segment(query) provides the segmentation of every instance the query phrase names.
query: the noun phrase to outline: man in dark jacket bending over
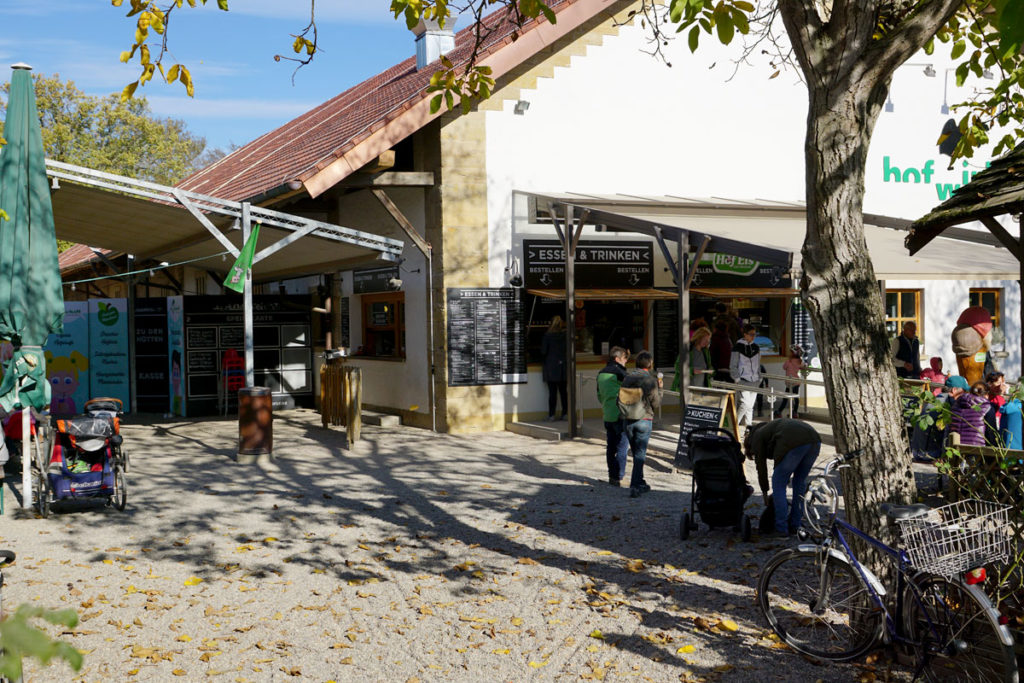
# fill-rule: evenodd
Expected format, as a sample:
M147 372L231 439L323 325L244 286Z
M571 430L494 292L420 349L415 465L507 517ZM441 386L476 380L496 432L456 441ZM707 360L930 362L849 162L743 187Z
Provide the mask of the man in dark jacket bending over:
M746 433L744 444L747 457L755 460L762 495L767 496L768 488L767 461L770 457L774 462L771 485L775 514L775 532L780 535L793 534L799 529L803 515L803 500L808 474L820 452L821 438L814 428L805 422L795 419L782 418L755 425ZM792 503L787 504L786 488L791 477L793 493Z

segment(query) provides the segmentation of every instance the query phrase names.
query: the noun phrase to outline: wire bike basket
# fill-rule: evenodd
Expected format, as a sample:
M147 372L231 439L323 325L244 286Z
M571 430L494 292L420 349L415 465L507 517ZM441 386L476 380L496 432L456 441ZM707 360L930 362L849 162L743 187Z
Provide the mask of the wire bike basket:
M1008 531L1008 513L1010 506L974 499L967 499L932 509L924 516L897 521L901 531L904 548L908 555L911 566L919 570L950 578L963 572L1009 557L1010 539Z

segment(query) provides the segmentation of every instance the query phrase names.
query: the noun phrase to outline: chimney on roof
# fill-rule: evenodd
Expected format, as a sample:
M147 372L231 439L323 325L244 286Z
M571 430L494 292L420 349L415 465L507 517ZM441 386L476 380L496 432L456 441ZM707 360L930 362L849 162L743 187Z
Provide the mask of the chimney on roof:
M446 23L446 28L441 28L436 19L422 20L412 30L415 35L416 51L416 64L417 70L422 69L452 50L456 44L453 29L456 18L449 17Z

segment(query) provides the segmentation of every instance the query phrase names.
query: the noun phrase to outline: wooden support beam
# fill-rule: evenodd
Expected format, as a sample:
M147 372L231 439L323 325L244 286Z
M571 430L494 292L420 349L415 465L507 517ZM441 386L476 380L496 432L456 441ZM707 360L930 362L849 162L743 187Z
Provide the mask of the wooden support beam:
M999 241L1006 248L1021 262L1022 257L1021 246L1015 238L997 221L992 217L983 217L980 220Z
M430 243L420 235L410 221L408 220L391 199L382 189L374 188L371 192L395 221L406 235L416 246L424 256L428 256L432 250Z
M337 187L350 188L383 187L431 187L435 185L436 181L434 172L415 172L388 171L371 175L355 173L349 176L339 183Z

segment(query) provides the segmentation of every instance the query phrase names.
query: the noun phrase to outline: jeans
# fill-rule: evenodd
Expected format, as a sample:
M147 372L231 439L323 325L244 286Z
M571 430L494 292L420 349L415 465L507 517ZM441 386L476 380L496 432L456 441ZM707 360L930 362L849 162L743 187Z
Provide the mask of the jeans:
M625 427L622 419L613 422L605 421L606 435L606 458L610 480L620 480L624 478L627 461L629 442L625 434Z
M806 490L806 483L808 474L818 456L821 445L819 441L791 449L781 460L776 462L772 476L772 493L775 512L775 530L783 534L794 532L799 528L803 517L803 496ZM793 493L791 505L787 505L786 487L791 477Z
M643 471L648 443L653 429L653 420L643 420L625 421L624 431L633 455L633 465L630 482L630 488L636 488L645 483Z
M567 384L565 380L558 382L547 381L548 393L548 417L555 417L555 410L559 395L561 399L562 410L560 415L565 416L567 409Z

